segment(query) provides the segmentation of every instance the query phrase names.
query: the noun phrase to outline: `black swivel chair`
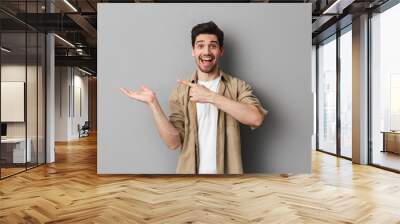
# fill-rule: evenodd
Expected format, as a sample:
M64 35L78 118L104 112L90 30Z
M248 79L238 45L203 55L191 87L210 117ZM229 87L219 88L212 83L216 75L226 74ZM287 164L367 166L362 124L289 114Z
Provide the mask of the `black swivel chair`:
M82 137L86 137L90 134L88 133L90 128L89 121L85 121L84 125L80 127L80 125L78 125L79 133L79 138Z

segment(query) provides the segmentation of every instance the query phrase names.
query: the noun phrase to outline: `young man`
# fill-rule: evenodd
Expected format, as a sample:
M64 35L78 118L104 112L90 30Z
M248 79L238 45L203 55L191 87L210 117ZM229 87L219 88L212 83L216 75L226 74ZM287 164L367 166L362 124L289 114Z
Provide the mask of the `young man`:
M224 52L223 44L224 34L213 21L196 25L192 30L192 54L198 67L190 80L179 80L177 86L169 97L169 103L171 114L167 117L160 106L154 92L143 85L139 91L132 91L121 87L121 92L134 99L147 103L152 111L159 134L170 149L182 148L176 171L180 174L243 174L241 154L239 122L249 126L253 129L261 125L267 112L262 106L258 99L253 95L251 87L243 81L225 73L219 68L218 63Z

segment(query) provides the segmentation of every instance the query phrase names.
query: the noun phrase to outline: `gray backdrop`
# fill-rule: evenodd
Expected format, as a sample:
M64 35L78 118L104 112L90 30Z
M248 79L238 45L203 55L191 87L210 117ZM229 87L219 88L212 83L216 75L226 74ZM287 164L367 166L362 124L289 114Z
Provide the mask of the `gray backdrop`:
M131 100L118 91L119 87L139 88L141 84L145 84L155 91L162 106L167 114L169 113L167 100L178 79L189 78L196 67L191 54L190 30L194 25L212 20L225 32L225 54L222 60L222 70L245 80L253 86L257 95L269 113L262 127L252 131L247 126L242 128L242 150L245 173L302 173L311 171L312 102L311 83L311 4L266 4L262 3L236 4L119 4L103 3L98 5L98 167L98 174L170 174L175 172L179 150L172 151L167 148L159 137L149 108L145 104Z

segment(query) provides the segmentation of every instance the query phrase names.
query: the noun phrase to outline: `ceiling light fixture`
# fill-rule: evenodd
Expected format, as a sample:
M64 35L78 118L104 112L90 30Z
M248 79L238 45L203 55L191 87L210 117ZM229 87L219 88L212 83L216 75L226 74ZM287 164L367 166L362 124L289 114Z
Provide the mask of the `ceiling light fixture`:
M12 51L4 47L1 47L1 51L3 51L7 53L10 53Z
M79 55L83 55L83 49L79 48L77 48L76 51L78 54Z
M74 48L75 48L75 45L74 45L70 42L60 36L56 34L54 34L56 37L68 45Z
M64 0L64 1L74 12L78 12L78 10L69 2L67 1L69 0Z
M337 0L327 8L322 14L339 14L343 13L343 9L350 5L350 4L354 2L354 0Z
M78 70L79 70L84 73L90 75L91 76L93 75L89 72L78 67L77 66Z

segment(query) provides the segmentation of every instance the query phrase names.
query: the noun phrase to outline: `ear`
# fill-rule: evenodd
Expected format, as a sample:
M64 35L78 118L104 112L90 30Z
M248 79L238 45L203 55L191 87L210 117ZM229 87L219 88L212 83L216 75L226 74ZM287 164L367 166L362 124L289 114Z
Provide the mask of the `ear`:
M223 56L224 52L224 48L222 46L221 48L221 56Z
M195 56L194 51L194 47L192 47L192 56L194 57Z

